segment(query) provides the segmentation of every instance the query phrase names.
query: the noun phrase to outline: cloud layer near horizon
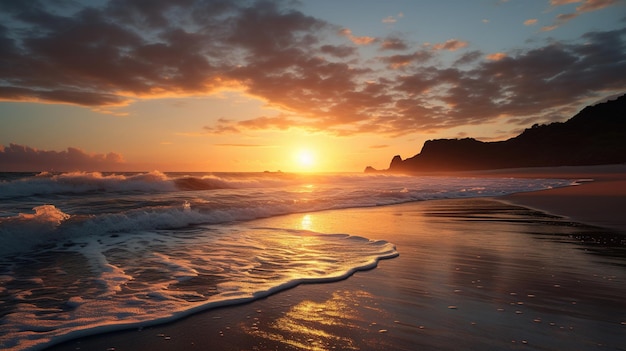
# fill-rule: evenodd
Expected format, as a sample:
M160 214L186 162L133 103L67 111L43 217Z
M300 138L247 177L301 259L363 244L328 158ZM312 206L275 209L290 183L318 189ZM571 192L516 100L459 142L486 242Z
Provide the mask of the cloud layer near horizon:
M574 42L547 41L532 48L503 53L488 53L473 49L463 38L451 38L445 42L429 44L409 42L398 37L376 38L357 35L350 30L304 14L284 1L171 0L139 1L110 0L103 8L77 7L71 2L17 1L0 0L0 63L0 99L12 101L35 101L75 104L95 108L126 105L143 98L211 94L226 89L235 89L260 98L285 112L275 116L261 116L244 121L225 118L207 123L204 133L235 133L247 130L303 128L345 135L360 133L385 133L393 135L490 122L502 116L511 116L524 123L572 116L572 107L594 98L626 89L626 63L626 28L605 32L589 32ZM583 1L581 12L600 6L598 1ZM378 55L372 59L361 54L364 47L375 49ZM455 63L446 65L439 59L444 55L456 55ZM605 7L614 1L603 1Z
M4 172L37 171L74 171L78 170L85 171L117 171L124 166L124 161L121 155L116 153L100 154L91 154L77 148L70 147L63 151L58 151L40 150L27 146L15 144L9 144L7 147L0 145L0 169Z

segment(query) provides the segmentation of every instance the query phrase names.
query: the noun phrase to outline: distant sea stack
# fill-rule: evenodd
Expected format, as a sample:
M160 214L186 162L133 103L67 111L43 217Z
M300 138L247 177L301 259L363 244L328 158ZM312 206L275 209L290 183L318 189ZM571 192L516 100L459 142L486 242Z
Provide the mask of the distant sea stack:
M472 138L458 139L445 139L429 140L425 142L420 153L403 161L400 156L394 156L387 171L413 173L417 172L477 170L528 167L596 165L626 163L626 94L617 99L587 107L566 122L557 122L546 125L534 125L517 136L505 141L491 142L483 142ZM367 167L365 172L376 172L372 167Z

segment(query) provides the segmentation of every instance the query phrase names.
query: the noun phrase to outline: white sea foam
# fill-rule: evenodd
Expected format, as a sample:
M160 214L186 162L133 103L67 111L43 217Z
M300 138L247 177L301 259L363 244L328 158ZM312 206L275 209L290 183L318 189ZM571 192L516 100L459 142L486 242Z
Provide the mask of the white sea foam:
M212 227L196 228L182 235L170 232L154 233L147 236L136 234L126 238L106 237L82 245L64 248L65 255L79 254L88 270L78 272L76 266L49 267L56 272L74 270L73 274L47 274L39 280L18 284L7 284L8 294L21 293L21 303L4 318L6 329L0 335L0 344L6 349L38 349L46 345L79 335L158 323L179 318L208 308L253 300L305 282L325 282L344 279L358 270L374 268L378 260L396 256L397 252L393 244L345 235L326 235L304 231L238 226L229 226L218 229ZM59 302L45 303L33 295L46 294L48 300ZM65 291L80 291L81 295L69 294ZM21 273L15 271L16 279L22 280ZM44 309L55 313L40 313Z

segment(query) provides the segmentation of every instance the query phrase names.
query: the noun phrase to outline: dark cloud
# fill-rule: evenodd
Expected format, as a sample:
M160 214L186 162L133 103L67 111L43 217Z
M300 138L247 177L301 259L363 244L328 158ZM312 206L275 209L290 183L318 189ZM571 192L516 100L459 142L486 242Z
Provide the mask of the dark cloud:
M4 171L107 171L120 170L125 164L121 155L116 153L100 154L90 154L79 149L70 147L63 151L57 151L39 150L28 146L13 144L6 146L0 145L0 168Z
M41 2L0 0L0 100L37 101L74 104L96 108L126 104L145 97L210 94L225 88L235 88L260 98L283 111L281 115L235 120L213 121L203 129L207 133L237 133L249 130L302 128L344 135L359 133L385 133L395 135L484 123L506 116L520 120L555 119L569 117L563 114L603 95L626 90L626 63L625 30L587 33L577 41L537 43L535 48L487 55L460 39L452 39L407 53L408 43L392 36L385 39L356 35L350 30L304 14L293 7L292 1L164 0L111 0L103 7L80 6L80 2L68 1ZM363 53L373 51L371 44L376 44L380 56L369 60ZM591 6L600 2L587 1L585 6Z
M300 50L300 56L319 40L316 36L327 24L299 12L283 10L274 2L184 1L161 0L157 1L110 1L104 9L86 7L63 17L42 6L15 5L9 1L0 2L0 8L12 15L13 31L7 26L0 28L0 62L1 90L6 92L0 98L15 100L40 100L91 106L124 104L133 98L163 94L181 93L185 94L208 93L232 81L231 73L239 66L264 60L282 65L276 68L288 69L292 64L284 57L281 63L276 58ZM326 46L326 52L342 58L349 53L349 49L338 45L333 52ZM236 75L236 79L243 81L256 78Z
M320 52L339 58L345 58L352 55L355 55L357 52L356 48L344 45L339 46L335 45L324 45L320 47Z
M458 58L455 62L454 65L459 65L470 64L475 62L485 55L483 53L479 51L471 51L466 53L465 53Z
M410 65L414 63L424 63L434 57L434 53L430 51L426 50L422 50L409 54L402 54L383 57L380 58L381 61L387 64L390 68L395 69L403 67Z
M408 44L403 40L399 38L387 38L381 42L380 47L381 50L405 50L409 48Z

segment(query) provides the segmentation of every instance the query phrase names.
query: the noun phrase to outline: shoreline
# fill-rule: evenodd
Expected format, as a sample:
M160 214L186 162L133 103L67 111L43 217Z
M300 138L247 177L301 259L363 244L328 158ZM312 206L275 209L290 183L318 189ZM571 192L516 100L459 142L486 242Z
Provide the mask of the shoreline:
M305 215L310 230L325 233L348 233L396 244L400 257L382 261L372 270L358 272L344 280L326 284L303 284L249 303L213 309L167 324L82 338L50 347L51 351L86 349L144 350L148 351L190 349L246 350L263 349L306 350L348 349L358 350L469 349L497 349L538 348L547 350L617 348L626 329L625 302L626 289L624 240L618 250L582 238L608 235L605 229L572 223L603 224L601 217L582 216L575 209L595 204L589 198L605 199L612 194L624 194L624 172L597 173L597 168L573 173L541 173L544 178L595 179L582 185L490 198L435 200L397 205L296 214L253 221L249 227L278 227L302 229ZM609 200L607 216L620 216L620 208ZM616 195L617 201L624 201L624 195ZM516 170L520 176L529 174Z
M527 176L547 178L564 178L579 182L580 184L566 187L537 191L516 193L496 198L499 200L567 218L573 221L610 229L626 234L626 218L625 214L626 204L626 165L612 165L604 166L547 168L516 170L501 173L510 176Z

